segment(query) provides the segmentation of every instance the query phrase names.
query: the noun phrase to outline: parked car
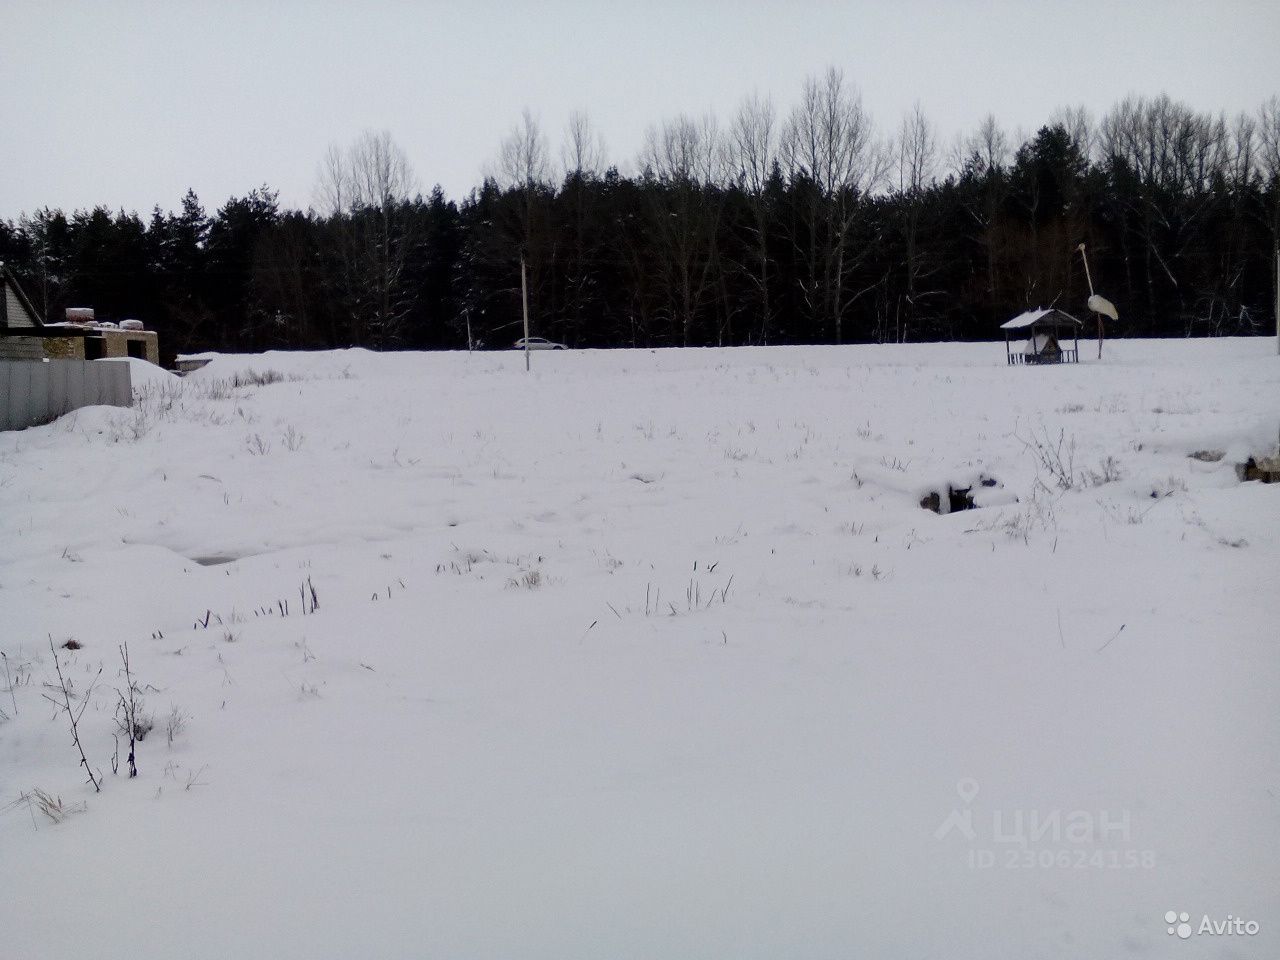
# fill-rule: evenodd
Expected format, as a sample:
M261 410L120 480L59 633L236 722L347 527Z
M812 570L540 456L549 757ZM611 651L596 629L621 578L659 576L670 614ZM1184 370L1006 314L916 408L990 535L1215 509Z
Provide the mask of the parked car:
M538 337L528 337L527 342L528 350L562 350L567 349L566 345L550 341L544 338ZM526 346L526 338L521 338L514 343L514 349L524 350Z

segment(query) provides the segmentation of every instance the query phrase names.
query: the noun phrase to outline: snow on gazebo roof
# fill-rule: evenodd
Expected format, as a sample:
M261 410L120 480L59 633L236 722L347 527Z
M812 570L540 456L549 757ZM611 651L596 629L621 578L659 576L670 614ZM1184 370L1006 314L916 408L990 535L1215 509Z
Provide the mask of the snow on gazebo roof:
M1035 310L1027 311L1012 319L1002 324L1000 328L1005 330L1026 328L1038 323L1047 325L1062 326L1082 326L1081 321L1059 309L1053 308L1046 309L1040 308Z

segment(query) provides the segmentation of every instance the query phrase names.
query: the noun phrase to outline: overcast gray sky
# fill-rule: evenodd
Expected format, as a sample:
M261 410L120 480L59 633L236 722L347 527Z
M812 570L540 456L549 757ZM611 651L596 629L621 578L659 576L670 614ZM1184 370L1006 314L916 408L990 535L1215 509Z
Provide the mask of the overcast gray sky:
M364 2L94 2L3 0L0 32L0 218L47 205L69 209L101 204L146 212L156 203L173 208L190 185L211 209L265 181L292 207L310 203L318 161L330 142L347 142L364 129L388 129L410 156L424 190L438 181L453 198L465 196L526 104L540 120L555 146L570 110L586 109L605 135L611 160L626 166L641 145L645 125L680 112L730 114L743 95L757 89L786 111L806 75L836 64L861 88L867 108L887 131L917 99L947 139L993 112L1010 131L1037 127L1057 105L1084 104L1098 115L1127 93L1167 93L1202 110L1249 111L1280 88L1280 4L1272 0L1057 2L697 2L384 3Z

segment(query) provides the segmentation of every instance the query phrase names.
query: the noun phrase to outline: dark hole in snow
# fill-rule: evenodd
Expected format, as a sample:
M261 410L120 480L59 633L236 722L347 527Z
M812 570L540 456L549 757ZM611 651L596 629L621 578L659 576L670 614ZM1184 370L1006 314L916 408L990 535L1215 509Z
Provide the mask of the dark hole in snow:
M190 559L202 566L214 566L234 562L241 557L227 555L210 555L212 556L194 557Z
M963 510L976 509L972 496L972 487L959 489L947 486L947 514ZM942 495L935 490L920 500L920 504L922 508L939 514L943 513L942 506ZM983 486L994 485L994 481L989 484L983 480Z
M1264 458L1260 460L1250 457L1245 463L1237 465L1236 470L1238 477L1242 482L1257 481L1264 483L1280 483L1280 456L1270 458Z
M74 638L71 638L62 644L62 649L77 650L81 649L83 645Z

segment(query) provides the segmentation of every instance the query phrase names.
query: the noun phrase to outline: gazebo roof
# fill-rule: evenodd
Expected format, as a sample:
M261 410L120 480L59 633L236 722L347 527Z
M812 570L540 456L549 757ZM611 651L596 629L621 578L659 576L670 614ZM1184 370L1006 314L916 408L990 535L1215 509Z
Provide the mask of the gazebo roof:
M1002 324L1000 328L1005 330L1024 329L1036 325L1060 327L1082 327L1081 321L1059 309L1053 308L1039 308L1035 310L1027 311Z

